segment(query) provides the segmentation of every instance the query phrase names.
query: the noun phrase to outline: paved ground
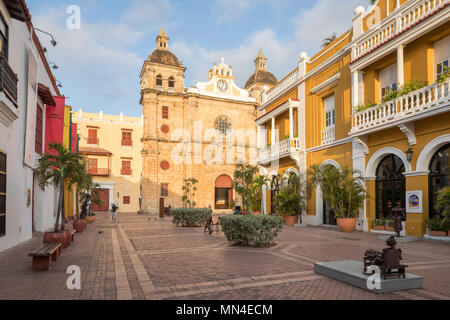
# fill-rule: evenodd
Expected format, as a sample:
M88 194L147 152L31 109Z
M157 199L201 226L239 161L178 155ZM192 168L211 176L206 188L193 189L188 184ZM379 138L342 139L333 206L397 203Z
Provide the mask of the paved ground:
M450 299L450 244L429 240L398 245L404 252L404 262L410 266L409 272L425 276L425 288L421 290L411 290L397 293L377 295L313 273L314 262L355 259L360 260L367 248L381 249L386 245L374 234L362 233L344 234L335 229L314 227L297 229L286 227L278 239L277 246L269 249L239 248L230 246L222 234L207 235L199 228L177 228L167 220L151 220L146 216L121 213L119 223L112 223L106 214L97 216L97 222L91 225L81 234L77 234L75 241L62 255L49 272L32 272L31 267L31 258L26 255L41 244L42 237L38 237L6 252L0 254L0 299L150 299L154 300L165 299L212 300L305 299L394 299L399 300ZM66 271L69 265L78 265L82 272L82 289L73 291L66 288L67 275Z

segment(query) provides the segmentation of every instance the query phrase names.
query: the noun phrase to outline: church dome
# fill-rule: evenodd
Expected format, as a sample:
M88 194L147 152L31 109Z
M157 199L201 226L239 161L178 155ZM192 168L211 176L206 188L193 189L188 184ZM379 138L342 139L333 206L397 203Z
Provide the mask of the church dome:
M245 85L245 89L246 89L254 83L256 82L261 83L272 85L274 85L278 83L278 81L274 75L270 72L261 70L257 70L248 80Z
M179 62L178 58L171 52L167 50L156 49L152 54L150 57L150 62L178 67L182 66Z

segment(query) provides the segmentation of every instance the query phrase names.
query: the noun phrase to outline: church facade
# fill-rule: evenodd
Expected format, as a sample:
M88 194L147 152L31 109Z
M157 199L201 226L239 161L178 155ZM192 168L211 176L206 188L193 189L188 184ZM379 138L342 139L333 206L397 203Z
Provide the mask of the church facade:
M256 128L257 108L261 92L276 84L276 78L266 70L267 60L261 50L255 60L255 73L247 82L245 88L238 87L234 81L232 67L226 64L223 58L220 64L215 65L210 69L208 81L199 83L195 86L186 88L184 83L186 68L168 48L169 39L163 28L156 39L157 48L144 63L140 76L141 80L141 102L144 121L142 158L143 162L142 175L142 211L151 214L158 214L161 207L183 207L182 197L183 193L182 188L186 179L194 178L198 181L195 199L197 207L211 207L217 214L230 212L234 204L240 202L232 190L232 178L237 162L256 162Z

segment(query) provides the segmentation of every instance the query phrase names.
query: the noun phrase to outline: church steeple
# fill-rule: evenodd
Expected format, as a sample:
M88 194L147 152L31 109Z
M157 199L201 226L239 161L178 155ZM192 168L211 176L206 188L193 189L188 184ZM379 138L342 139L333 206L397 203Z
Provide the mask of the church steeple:
M157 47L160 50L168 50L168 46L169 38L166 34L164 28L165 27L162 27L160 33L157 37L156 39Z
M260 49L256 58L254 61L255 67L255 73L260 70L262 71L266 71L266 69L267 59L263 53L262 49Z

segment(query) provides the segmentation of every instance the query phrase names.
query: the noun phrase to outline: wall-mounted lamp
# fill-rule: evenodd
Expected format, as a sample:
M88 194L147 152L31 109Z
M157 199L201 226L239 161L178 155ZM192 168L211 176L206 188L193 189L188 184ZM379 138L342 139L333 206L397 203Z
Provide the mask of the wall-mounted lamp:
M59 68L54 62L50 62L49 65L50 67L53 63L53 67L52 68L56 70L56 69L60 69Z
M52 40L51 39L51 43L53 46L54 48L57 44L57 43L52 34L49 33L40 29L36 28L33 29L40 32L41 32L50 36Z
M409 162L413 161L412 160L413 155L413 151L410 147L406 152L407 160Z
M58 80L56 80L56 83L59 88L62 88L63 87L60 81Z

